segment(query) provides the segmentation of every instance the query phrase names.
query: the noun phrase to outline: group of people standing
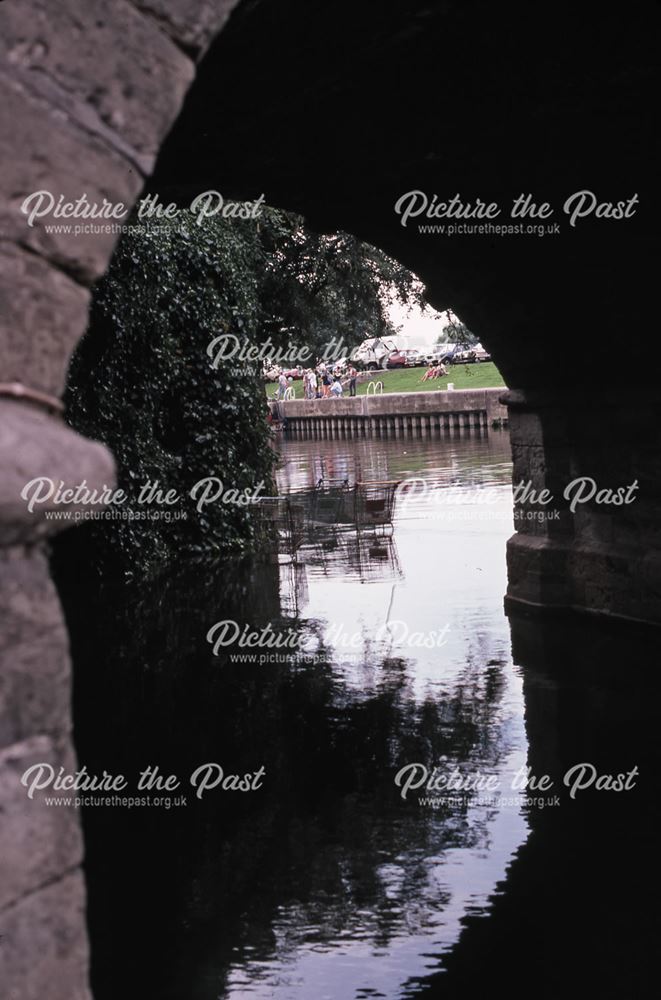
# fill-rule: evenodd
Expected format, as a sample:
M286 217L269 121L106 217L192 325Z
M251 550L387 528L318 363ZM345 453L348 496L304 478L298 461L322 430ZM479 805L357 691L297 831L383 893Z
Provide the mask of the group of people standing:
M345 388L349 389L349 396L356 396L357 371L354 366L350 364L345 369L329 367L325 362L321 362L316 368L307 369L303 374L304 398L309 400L324 398L337 398L342 396Z

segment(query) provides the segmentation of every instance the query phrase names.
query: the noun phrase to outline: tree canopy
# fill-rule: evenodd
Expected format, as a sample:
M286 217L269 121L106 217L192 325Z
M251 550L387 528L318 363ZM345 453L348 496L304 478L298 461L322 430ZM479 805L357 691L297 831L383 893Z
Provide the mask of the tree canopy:
M106 443L116 456L120 484L133 502L147 481L184 495L185 519L99 522L84 529L99 542L104 564L116 559L136 571L157 568L176 550L183 555L214 550L221 554L249 550L257 544L256 524L249 507L219 503L199 513L188 493L197 481L214 475L228 488L243 491L264 482L266 492L274 492L271 477L275 456L270 446L261 368L231 357L214 366L206 349L215 336L229 333L248 344L306 345L314 356L333 338L343 338L348 347L389 331L388 307L393 300L419 301L423 290L415 276L381 252L344 233L325 235L309 231L300 217L265 206L257 219L213 218L198 226L195 216L184 210L177 219L140 223L122 237L108 271L95 288L88 330L72 360L66 397L68 420L81 432Z

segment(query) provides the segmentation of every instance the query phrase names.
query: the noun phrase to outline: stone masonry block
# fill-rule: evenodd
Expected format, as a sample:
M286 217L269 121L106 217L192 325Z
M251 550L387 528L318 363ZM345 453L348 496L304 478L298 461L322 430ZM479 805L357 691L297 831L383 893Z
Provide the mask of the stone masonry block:
M27 88L41 95L88 131L97 133L120 151L135 159L145 172L150 172L163 137L175 119L194 74L194 65L154 22L125 0L115 0L111 6L104 0L58 0L56 18L51 0L27 0L21 3L7 3L0 6L0 55Z
M35 547L30 549L0 549L0 749L19 742L36 733L67 734L71 727L70 711L71 691L68 655L68 638L58 597L50 576L47 558L41 550Z
M69 358L88 323L89 292L42 258L8 243L0 244L0 382L19 382L57 397L63 392Z
M4 471L0 484L0 547L32 542L74 525L75 521L48 517L57 513L89 510L90 506L57 503L55 491L52 499L34 505L32 513L21 495L26 484L39 477L52 480L56 492L61 480L65 488L74 488L86 482L86 489L101 491L105 485L111 489L115 480L115 467L110 453L104 445L85 439L61 421L26 403L8 401L0 398L0 464Z
M45 799L59 794L50 790L35 791L32 800L28 796L28 790L21 782L21 776L35 764L48 764L57 772L62 765L68 773L77 769L69 740L56 742L45 736L36 736L0 751L0 812L3 830L3 847L0 856L0 911L6 907L78 866L82 860L82 841L78 813L73 807L47 805Z
M0 924L3 936L0 948L0 978L3 1000L91 1000L87 976L88 950L85 928L85 891L82 874L75 872L41 890L28 896L12 907L0 912Z
M143 184L143 176L137 166L97 136L78 127L67 113L27 88L17 75L8 75L0 71L3 99L0 105L0 155L3 165L4 196L0 204L0 241L11 240L48 258L82 282L89 283L104 272L118 237L122 219L56 219L51 216L35 219L32 228L21 207L27 197L35 192L46 191L53 195L55 201L76 202L84 194L90 203L102 205L105 199L113 205L120 203L128 208L132 206ZM75 233L75 225L101 227L88 231ZM53 227L67 227L64 231L48 230Z

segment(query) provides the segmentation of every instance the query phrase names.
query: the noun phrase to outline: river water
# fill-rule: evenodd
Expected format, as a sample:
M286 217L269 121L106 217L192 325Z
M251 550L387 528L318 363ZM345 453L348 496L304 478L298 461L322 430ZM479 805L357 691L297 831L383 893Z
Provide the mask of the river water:
M442 954L457 940L465 914L485 912L510 859L528 833L521 809L496 807L457 794L455 804L425 805L410 791L404 800L392 780L404 766L416 763L450 772L505 776L526 763L521 681L512 665L507 624L501 607L505 581L504 541L512 531L511 470L507 437L456 441L378 441L304 442L285 442L280 449L279 493L308 489L320 480L411 481L411 488L396 501L391 533L368 528L338 540L322 537L301 550L297 565L281 565L281 597L312 639L304 649L312 656L319 634L334 691L329 746L350 740L356 760L345 749L340 766L358 771L343 789L341 780L324 805L326 823L314 821L316 879L303 859L296 860L290 890L277 906L270 954L243 954L230 968L225 995L283 998L400 997L416 995L416 983L440 965ZM358 724L361 742L345 733L354 718ZM355 781L366 767L371 778Z
M578 669L563 678L557 628L541 632L521 624L515 646L502 608L506 582L505 544L512 531L511 466L507 433L491 432L486 436L439 440L280 441L278 492L304 498L319 481L402 481L390 523L371 526L313 524L303 543L289 551L285 536L279 557L249 565L176 567L152 589L128 585L78 593L72 630L77 748L89 771L133 774L152 764L181 778L186 806L84 810L93 976L96 1000L240 1000L341 1000L469 995L485 986L484 936L491 928L489 976L507 959L506 939L523 942L517 962L536 976L554 954L559 911L571 923L565 902L594 852L593 813L532 809L511 786L514 774L531 761L539 774L577 759L585 726L575 708L567 726L567 689L576 690ZM213 648L206 635L215 623L230 620L253 629L293 630L296 649L247 655L237 645ZM205 762L219 762L227 774L262 774L255 791L209 790L199 799L185 779ZM603 719L624 711L622 694L585 698L592 674L576 700L593 733L608 729ZM429 792L422 777L453 776L456 793ZM612 920L592 933L602 946L628 932ZM607 819L621 846L631 818ZM549 976L536 995L555 997L562 985ZM577 637L572 648L596 649L592 639ZM470 788L478 775L499 792ZM62 587L64 605L71 611L74 596ZM632 737L633 724L624 724L623 739ZM628 707L626 720L642 710Z

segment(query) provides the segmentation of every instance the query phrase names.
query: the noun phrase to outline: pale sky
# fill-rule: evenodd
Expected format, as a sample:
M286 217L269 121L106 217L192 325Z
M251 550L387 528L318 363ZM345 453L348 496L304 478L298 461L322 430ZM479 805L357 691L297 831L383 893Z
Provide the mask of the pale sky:
M398 347L408 349L418 348L429 349L435 344L442 333L447 322L447 318L445 312L440 313L428 306L423 311L419 309L411 309L394 302L390 310L390 318L396 328L401 328L401 332L394 338ZM458 322L458 317L451 311L451 316Z

